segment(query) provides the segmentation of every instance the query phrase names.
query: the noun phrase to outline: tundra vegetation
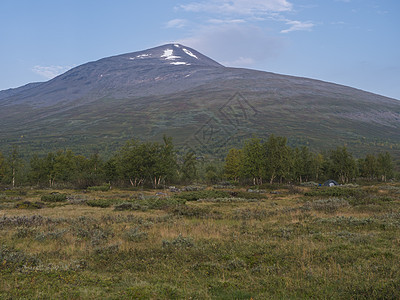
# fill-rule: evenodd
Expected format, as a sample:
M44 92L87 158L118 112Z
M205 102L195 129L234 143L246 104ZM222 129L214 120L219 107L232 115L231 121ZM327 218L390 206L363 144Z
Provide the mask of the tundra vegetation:
M53 299L57 298L80 299L279 299L287 298L380 299L399 299L400 293L400 183L376 183L372 186L310 187L305 184L294 187L286 185L268 185L249 189L240 187L212 188L196 187L197 191L157 192L152 189L115 188L106 190L34 189L20 188L5 190L0 193L0 299Z
M393 179L393 163L388 154L369 155L356 161L344 146L327 153L311 153L308 148L295 149L288 147L284 138L273 136L267 141L251 139L240 149L230 150L223 165L202 164L192 153L177 158L170 139L165 138L163 143L141 143L133 140L107 161L103 161L96 155L86 158L68 151L50 153L44 157L33 156L28 166L17 156L0 156L0 166L4 188L0 192L0 299L64 298L73 299L284 299L288 298L381 299L400 299L400 184ZM320 182L329 177L346 183L337 187L318 186L314 181ZM9 168L11 157L15 157L15 187L12 189L12 173ZM260 152L258 156L246 157L253 153L250 149ZM175 183L175 187L167 187L167 183ZM276 155L274 160L267 155Z

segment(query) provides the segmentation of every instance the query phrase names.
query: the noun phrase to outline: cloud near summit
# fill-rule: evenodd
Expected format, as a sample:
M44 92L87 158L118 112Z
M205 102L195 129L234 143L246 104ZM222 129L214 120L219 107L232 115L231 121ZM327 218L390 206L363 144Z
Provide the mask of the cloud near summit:
M72 66L54 66L56 65L50 66L43 66L37 65L32 68L32 70L33 72L46 78L47 79L51 79L67 71L72 68L74 67Z
M263 62L276 58L285 49L288 34L297 31L311 31L314 25L313 21L304 21L291 19L298 13L292 1L284 0L204 0L196 2L192 1L175 6L175 10L190 20L190 26L186 27L186 37L177 40L180 42L212 56L216 60L227 66L244 67L256 66ZM170 23L181 23L171 19Z
M258 62L267 60L276 57L283 47L285 43L281 39L270 35L268 31L254 25L242 24L224 24L222 25L211 25L203 28L194 33L191 37L179 40L178 42L189 46L209 55L226 66L243 67L249 67L254 65Z

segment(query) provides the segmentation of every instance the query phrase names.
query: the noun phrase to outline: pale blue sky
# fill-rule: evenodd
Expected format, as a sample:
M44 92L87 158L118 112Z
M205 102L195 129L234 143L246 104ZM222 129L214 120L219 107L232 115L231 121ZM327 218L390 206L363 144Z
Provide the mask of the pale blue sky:
M346 85L400 99L400 0L222 0L178 1L156 0L152 1L108 0L0 0L0 90L23 85L30 82L44 81L74 66L109 56L142 50L170 42L180 42L195 49L227 66L244 67L284 74L308 77Z

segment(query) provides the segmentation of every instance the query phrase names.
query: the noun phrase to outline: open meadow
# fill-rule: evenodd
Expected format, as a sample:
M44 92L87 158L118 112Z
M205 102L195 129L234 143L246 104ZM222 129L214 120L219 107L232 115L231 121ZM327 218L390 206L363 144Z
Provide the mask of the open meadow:
M234 187L209 187L204 190L191 191L108 189L100 187L87 190L52 190L18 189L0 191L0 299L133 299L292 299L305 298L326 299L400 299L400 184L389 183L364 186L349 185L341 187L288 186L268 185L252 190Z

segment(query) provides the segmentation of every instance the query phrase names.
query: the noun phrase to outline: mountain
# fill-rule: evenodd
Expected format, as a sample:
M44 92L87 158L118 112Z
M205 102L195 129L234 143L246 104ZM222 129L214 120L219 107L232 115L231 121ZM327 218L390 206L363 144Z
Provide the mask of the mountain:
M215 156L223 156L229 147L240 145L243 140L254 135L265 137L272 133L287 136L291 145L307 145L316 150L324 150L345 144L356 154L388 150L400 158L400 101L344 86L316 80L245 69L225 67L195 50L179 44L168 44L152 49L105 58L79 66L47 82L30 84L20 88L0 92L0 151L6 151L14 144L22 145L20 149L30 153L52 151L62 148L69 148L85 154L95 151L105 154L115 150L127 140L134 137L146 140L160 140L163 134L172 135L178 148Z

